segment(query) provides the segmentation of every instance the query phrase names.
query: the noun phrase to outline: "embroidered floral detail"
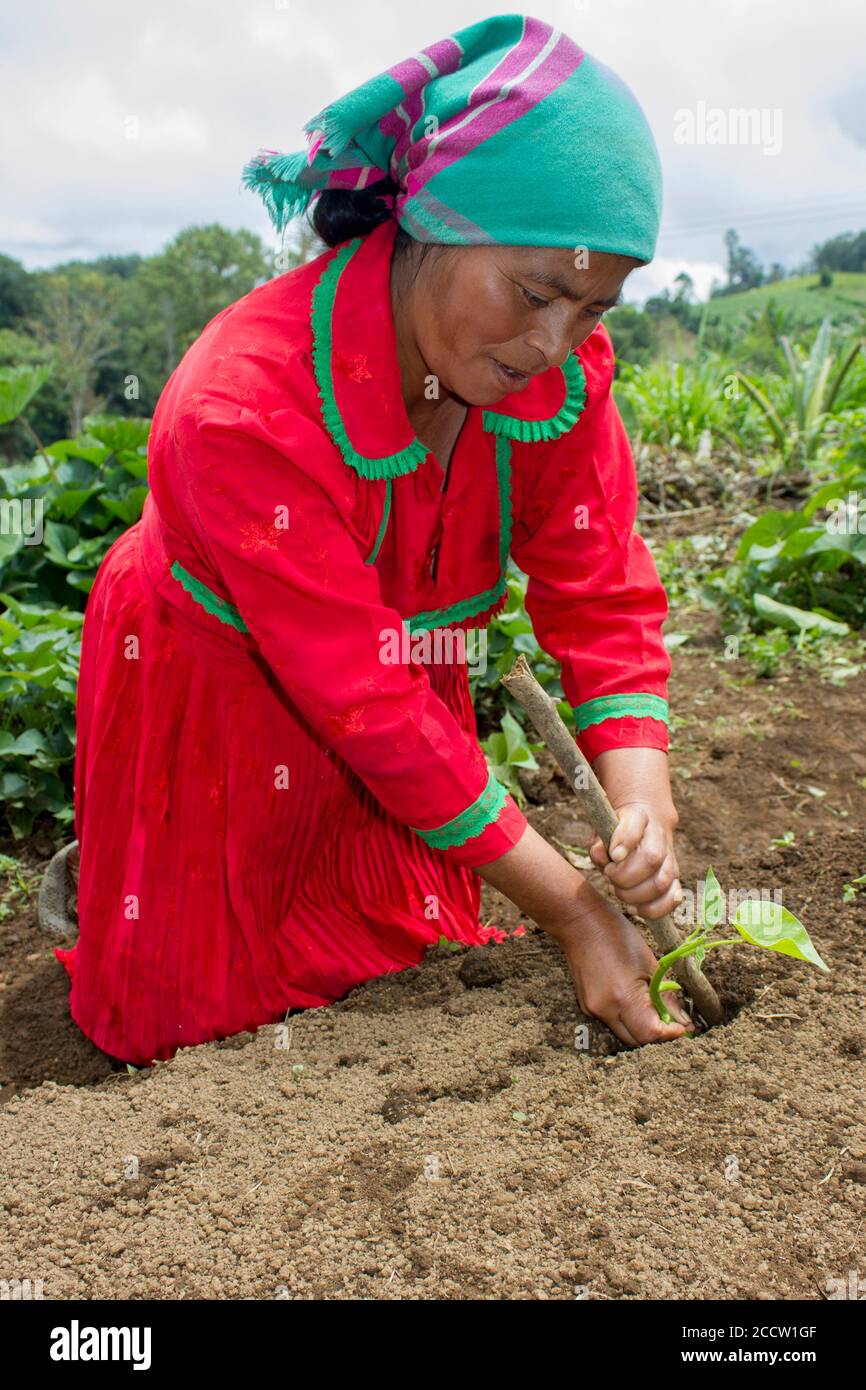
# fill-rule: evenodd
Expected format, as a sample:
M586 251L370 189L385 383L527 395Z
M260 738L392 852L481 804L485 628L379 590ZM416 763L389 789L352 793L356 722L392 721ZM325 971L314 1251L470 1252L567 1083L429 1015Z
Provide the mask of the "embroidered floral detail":
M432 848L442 850L463 844L481 834L486 827L498 819L505 804L507 794L504 786L489 772L485 788L472 804L456 817L440 826L429 830L422 830L412 826L413 831Z
M584 408L586 400L586 383L582 364L578 356L572 352L561 369L565 384L565 399L563 404L553 416L543 420L528 420L492 410L482 412L482 427L487 431L524 442L537 442L556 438L573 428Z
M507 437L498 436L495 443L496 467L499 504L499 559L500 575L495 585L480 593L448 606L419 613L407 619L410 632L433 629L464 621L471 617L489 617L494 609L504 602L507 592L505 572L511 542L512 524L511 481L511 443Z
M356 705L341 713L332 715L327 717L324 722L324 727L333 737L338 738L364 732L366 726L363 716L366 706Z
M364 354L351 355L335 352L332 356L332 361L337 370L356 383L372 379L372 374L368 367L368 357Z
M239 548L244 551L251 551L258 552L264 549L277 550L282 532L276 528L273 523L261 522L247 522L240 529L240 533L243 538Z
M241 632L249 631L237 608L227 600L219 597L202 582L187 572L178 561L174 561L169 569L174 578L178 580L187 593L207 611L224 623Z
M574 709L576 726L579 731L612 718L639 717L652 717L670 726L668 702L661 697L640 692L599 697L583 703Z
M363 243L363 237L356 237L344 245L328 263L313 291L312 302L313 365L319 392L324 423L346 462L362 477L374 479L391 478L413 472L427 456L428 448L416 437L407 446L393 454L376 458L364 456L357 451L350 440L338 408L334 389L332 319L339 280L348 263Z

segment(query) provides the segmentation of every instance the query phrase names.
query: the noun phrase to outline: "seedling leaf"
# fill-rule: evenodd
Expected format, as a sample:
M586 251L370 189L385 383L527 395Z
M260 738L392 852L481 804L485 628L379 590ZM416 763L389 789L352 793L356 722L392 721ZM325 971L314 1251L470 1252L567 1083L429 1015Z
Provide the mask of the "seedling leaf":
M732 924L744 940L751 944L807 961L829 974L829 968L814 947L806 930L795 916L780 904L766 900L749 899L740 904L732 920Z
M721 887L711 867L708 868L705 882L702 909L702 920L705 927L710 928L717 926L722 919L724 912L724 905Z

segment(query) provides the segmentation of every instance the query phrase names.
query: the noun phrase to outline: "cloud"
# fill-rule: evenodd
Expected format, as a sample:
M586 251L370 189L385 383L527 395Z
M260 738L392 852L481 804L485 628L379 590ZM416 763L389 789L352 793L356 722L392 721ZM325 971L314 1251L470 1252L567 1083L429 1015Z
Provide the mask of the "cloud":
M673 289L677 275L684 272L694 281L696 299L706 299L714 280L720 282L726 280L723 261L706 262L685 260L674 257L657 257L652 263L633 272L627 279L623 297L627 302L641 303L648 297L659 293L666 288Z
M72 7L67 0L31 0L28 6L8 7L0 66L0 169L5 189L13 191L0 232L0 249L34 267L76 255L156 251L184 226L214 221L255 230L271 245L276 241L259 200L240 184L241 168L257 148L301 149L303 123L330 100L437 38L502 9L501 3L448 0L421 8L390 0L182 0L152 0L144 7L99 0ZM657 265L638 274L647 284L676 267L721 265L723 231L731 224L765 261L798 262L815 241L866 221L866 152L860 7L851 0L824 0L818 17L811 0L663 0L554 0L530 11L558 25L627 80L648 113L665 167L665 215ZM757 145L680 145L675 140L675 112L702 102L711 107L780 109L783 139L779 156L767 157Z

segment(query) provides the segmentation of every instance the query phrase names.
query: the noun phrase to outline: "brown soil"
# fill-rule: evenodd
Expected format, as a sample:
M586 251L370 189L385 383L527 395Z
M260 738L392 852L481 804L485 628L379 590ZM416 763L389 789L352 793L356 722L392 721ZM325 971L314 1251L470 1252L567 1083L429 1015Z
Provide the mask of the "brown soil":
M683 882L692 887L711 862L725 888L782 890L785 903L802 918L833 973L747 948L717 952L709 971L728 1009L729 1023L695 1039L629 1050L594 1023L588 1052L575 1049L575 1025L583 1021L556 947L536 930L472 952L432 951L422 967L371 982L335 1006L294 1016L283 1039L275 1028L194 1049L135 1077L117 1071L69 1022L65 975L27 913L0 922L0 1078L9 1088L0 1119L0 1275L43 1280L46 1298L575 1298L824 1298L828 1280L866 1272L866 1145L863 1018L866 891L845 903L842 887L866 871L866 756L862 737L865 678L835 688L803 675L751 683L744 665L718 661L716 644L678 651L673 703L680 716L673 753ZM529 784L536 827L571 846L588 844L563 783L548 764ZM490 892L484 918L511 929L520 921L511 905ZM791 830L791 848L770 847Z

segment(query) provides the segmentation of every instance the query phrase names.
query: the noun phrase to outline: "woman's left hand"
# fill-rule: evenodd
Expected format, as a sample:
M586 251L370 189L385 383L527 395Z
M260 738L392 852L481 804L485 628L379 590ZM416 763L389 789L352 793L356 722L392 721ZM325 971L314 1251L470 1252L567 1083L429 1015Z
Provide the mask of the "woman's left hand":
M656 919L672 911L683 897L674 845L674 835L677 819L675 811L661 812L650 802L632 801L614 807L620 820L610 842L609 855L597 834L589 846L589 854L595 864L602 868L621 902L631 905L645 918Z

